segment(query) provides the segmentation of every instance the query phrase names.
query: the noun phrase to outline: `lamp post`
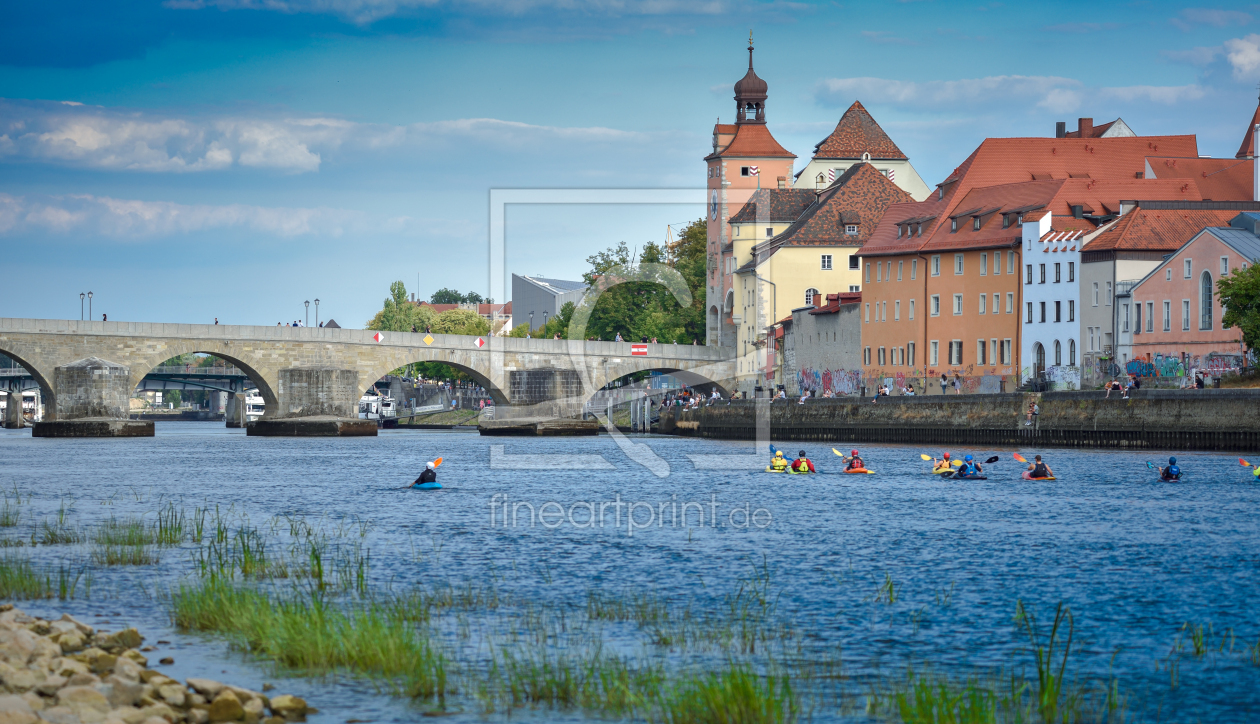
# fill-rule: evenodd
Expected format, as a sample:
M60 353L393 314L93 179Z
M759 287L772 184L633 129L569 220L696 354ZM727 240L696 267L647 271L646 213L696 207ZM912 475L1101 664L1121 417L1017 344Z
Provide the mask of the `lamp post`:
M304 303L305 307L305 321L304 319L305 326L309 326L309 313L310 301L306 300Z
M81 306L81 316L80 318L82 322L84 319L84 304L85 294L81 292L80 294Z
M88 318L93 320L92 309L92 304L93 292L89 291L86 296L88 300Z
M314 301L316 307L317 327L320 327L319 320L319 312L318 308L320 301L317 297Z
M545 333L545 331L548 319L548 312L544 311L543 329Z
M529 327L531 334L534 328L533 321L534 313L532 310L529 314L530 321L529 326Z

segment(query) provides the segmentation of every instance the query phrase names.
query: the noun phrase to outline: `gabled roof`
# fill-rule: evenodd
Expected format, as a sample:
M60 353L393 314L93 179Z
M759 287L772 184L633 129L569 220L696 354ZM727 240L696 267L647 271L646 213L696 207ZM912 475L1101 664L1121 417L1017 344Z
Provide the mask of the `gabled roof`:
M1183 158L1151 156L1146 159L1148 176L1154 178L1179 178L1194 179L1205 199L1218 200L1253 200L1253 172L1254 160L1245 159Z
M817 193L809 189L758 189L740 209L729 220L730 224L761 222L784 222L791 223L798 219L803 211L816 201Z
M817 159L861 159L864 153L869 153L871 159L893 159L906 160L907 158L862 105L859 101L855 101L844 113L832 133L816 145L813 157Z
M844 293L826 294L826 304L806 313L812 315L833 314L839 312L842 305L860 303L861 299L861 292L850 292Z
M868 163L857 163L850 167L830 186L820 192L808 192L817 196L816 201L804 210L796 221L783 232L753 248L754 258L762 262L782 246L859 246L869 238L877 224L889 207L913 200L910 196ZM859 228L857 235L846 235L843 228L849 224L857 224Z
M554 295L558 295L568 292L586 289L588 286L585 282L562 280L531 276L517 275L513 275L533 284L538 287ZM435 307L448 306L446 305L434 305ZM448 305L453 307L459 305Z
M1256 157L1256 151L1254 143L1254 130L1256 125L1260 123L1260 105L1258 105L1247 127L1246 132L1237 154L1235 158L1242 159L1249 159Z
M1186 209L1146 209L1139 206L1129 211L1087 243L1082 250L1091 252L1117 250L1170 252L1176 250L1203 228L1228 225L1231 219L1239 214L1236 210Z
M1114 121L1098 125L1091 125L1083 134L1083 130L1078 124L1078 130L1065 133L1065 138L1097 138L1132 137L1136 135L1120 117ZM1091 119L1080 119L1081 122L1093 120Z
M705 158L706 161L716 157L775 158L796 158L796 156L780 145L774 138L764 123L750 123L737 125L734 136L728 145Z
M1205 235L1209 235L1223 243L1244 259L1250 260L1250 264L1260 263L1260 238L1243 228L1225 227L1208 227L1200 230L1179 246L1165 259L1134 285L1131 291L1135 292L1145 281L1153 278L1171 263L1178 263L1182 251L1196 242Z

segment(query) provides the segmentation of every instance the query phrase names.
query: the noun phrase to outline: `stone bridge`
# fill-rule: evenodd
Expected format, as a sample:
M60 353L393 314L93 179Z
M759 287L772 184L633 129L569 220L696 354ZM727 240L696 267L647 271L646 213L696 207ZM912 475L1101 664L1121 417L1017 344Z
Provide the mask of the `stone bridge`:
M229 325L207 325L0 318L0 350L28 370L45 396L45 420L33 430L36 436L152 436L152 422L129 421L129 398L148 372L169 358L188 353L207 353L227 360L245 372L256 385L267 406L263 418L250 424L249 435L375 435L375 422L358 420L358 401L367 388L390 371L414 362L442 362L464 371L486 389L499 406L541 419L580 416L583 402L609 382L633 373L650 370L665 371L694 386L730 389L735 376L733 359L717 347L601 342L385 332L366 330Z

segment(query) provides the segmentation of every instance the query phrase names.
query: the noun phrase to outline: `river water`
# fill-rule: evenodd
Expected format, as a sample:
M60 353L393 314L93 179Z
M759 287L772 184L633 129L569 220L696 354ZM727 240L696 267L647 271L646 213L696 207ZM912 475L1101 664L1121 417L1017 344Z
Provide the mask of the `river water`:
M66 507L68 523L89 528L109 516L152 515L159 503L214 507L260 524L274 516L304 516L337 524L362 524L374 590L439 581L496 585L522 600L581 607L589 591L650 591L668 600L714 600L763 575L781 616L812 649L836 648L850 677L899 676L909 664L953 672L984 671L1016 662L1028 637L1012 623L1017 600L1047 623L1061 601L1074 613L1073 671L1081 678L1118 679L1132 721L1244 721L1260 720L1260 671L1246 648L1260 643L1260 485L1233 455L1178 454L1184 482L1159 484L1145 463L1167 457L1167 452L1020 450L1027 457L1042 451L1061 479L1052 483L1021 481L1010 449L952 450L1001 457L986 481L943 481L927 474L918 447L862 446L863 457L877 475L780 476L748 471L698 470L688 455L752 454L752 444L663 437L634 436L654 453L647 466L634 461L608 436L578 439L483 438L466 432L385 432L373 439L250 438L220 423L159 423L151 440L32 439L28 431L0 431L4 462L0 486L22 494L22 522L0 536L19 539ZM107 626L136 625L153 640L168 640L150 657L173 655L172 676L211 675L248 687L276 681L280 690L305 696L324 711L313 721L412 721L419 708L353 679L314 681L288 676L231 649L220 638L173 631L162 593L192 570L187 550L169 550L157 566L95 569L90 599L18 604L44 615L67 611ZM85 565L88 545L12 549L44 566ZM436 455L443 457L437 493L401 489ZM825 474L841 469L827 444L803 446ZM1204 626L1207 652L1196 657L1183 624ZM554 712L515 712L511 717L554 721ZM457 720L494 718L469 704ZM849 718L822 708L811 713L816 720ZM890 603L881 585L890 580L897 597Z

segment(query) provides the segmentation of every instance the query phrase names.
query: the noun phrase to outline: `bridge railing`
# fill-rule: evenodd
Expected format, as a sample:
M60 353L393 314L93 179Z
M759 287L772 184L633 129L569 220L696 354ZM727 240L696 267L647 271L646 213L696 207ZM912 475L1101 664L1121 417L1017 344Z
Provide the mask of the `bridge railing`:
M239 376L248 376L241 370L233 366L209 366L201 367L189 365L163 365L152 369L146 374L187 375Z

